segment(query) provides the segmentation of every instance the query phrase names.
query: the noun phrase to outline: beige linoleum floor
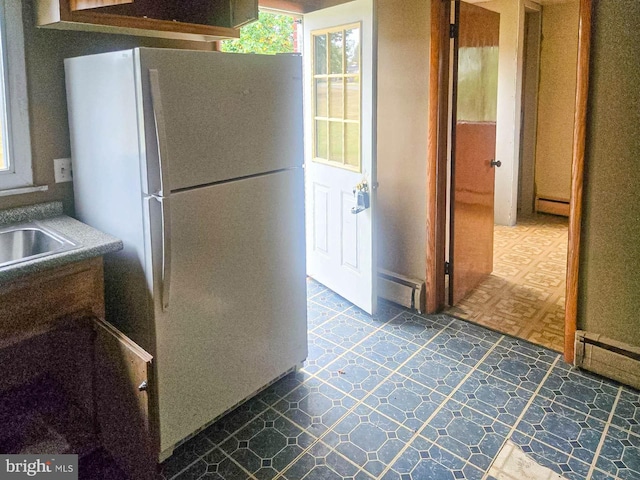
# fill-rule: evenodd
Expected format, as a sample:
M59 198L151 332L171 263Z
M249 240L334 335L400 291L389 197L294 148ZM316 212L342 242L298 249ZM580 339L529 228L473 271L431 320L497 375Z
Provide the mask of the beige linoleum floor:
M449 309L447 313L561 352L564 344L564 317L568 223L566 218L542 214L520 220L516 227L496 226L494 232L494 272L457 305Z

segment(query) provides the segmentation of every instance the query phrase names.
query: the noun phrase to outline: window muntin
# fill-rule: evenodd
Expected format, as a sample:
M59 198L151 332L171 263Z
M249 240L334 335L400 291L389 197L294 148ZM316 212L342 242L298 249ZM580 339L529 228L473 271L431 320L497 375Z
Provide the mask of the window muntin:
M361 172L361 25L358 23L312 32L313 85L312 86L314 122L313 161L323 163L353 171Z

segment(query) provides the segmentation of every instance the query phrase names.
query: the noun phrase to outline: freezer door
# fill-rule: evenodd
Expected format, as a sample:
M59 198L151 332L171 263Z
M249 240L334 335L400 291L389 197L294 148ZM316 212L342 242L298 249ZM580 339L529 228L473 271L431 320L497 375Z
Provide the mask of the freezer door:
M138 49L137 54L143 111L142 127L145 139L147 180L146 193L154 194L162 190L176 190L298 166L303 164L303 148L301 59L297 56L269 56L160 49Z
M162 239L161 209L152 209L152 244L157 288L165 292L155 294L156 360L161 441L161 451L166 450L304 360L307 356L303 184L302 168L175 193L169 197L170 209L163 210L170 218L171 239ZM170 252L169 281L167 286L167 262L163 252Z

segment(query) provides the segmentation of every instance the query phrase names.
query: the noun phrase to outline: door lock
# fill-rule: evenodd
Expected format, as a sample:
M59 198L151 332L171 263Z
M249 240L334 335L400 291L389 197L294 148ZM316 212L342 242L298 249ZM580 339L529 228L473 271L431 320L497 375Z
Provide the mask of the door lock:
M369 188L367 182L363 181L354 188L353 192L356 199L356 206L351 208L351 214L357 214L369 208L370 208L370 203Z
M502 164L500 160L496 161L495 160L491 160L490 162L490 166L493 167L501 167Z

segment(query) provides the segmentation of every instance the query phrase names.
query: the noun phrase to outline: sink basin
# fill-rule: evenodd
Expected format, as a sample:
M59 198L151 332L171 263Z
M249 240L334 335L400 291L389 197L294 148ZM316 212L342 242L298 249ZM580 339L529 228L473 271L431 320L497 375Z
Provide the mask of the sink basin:
M0 228L0 268L17 263L77 248L75 244L58 233L42 226L34 222L30 223Z

